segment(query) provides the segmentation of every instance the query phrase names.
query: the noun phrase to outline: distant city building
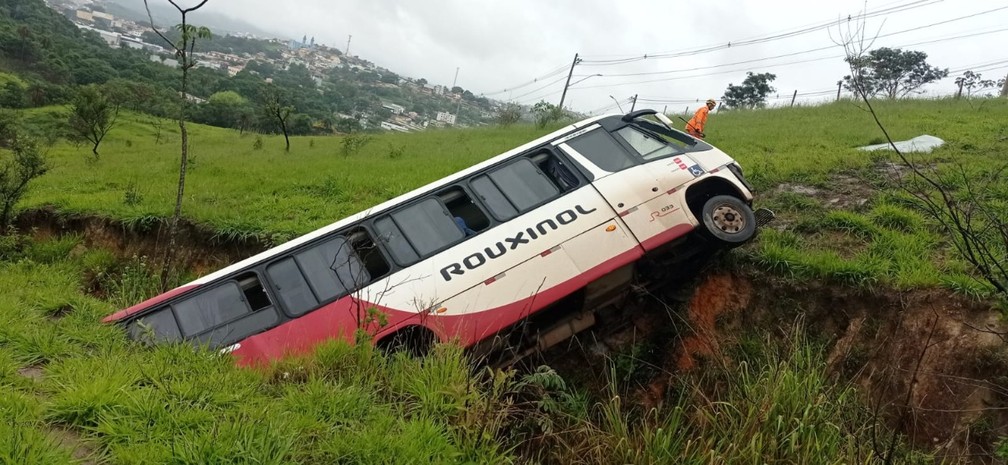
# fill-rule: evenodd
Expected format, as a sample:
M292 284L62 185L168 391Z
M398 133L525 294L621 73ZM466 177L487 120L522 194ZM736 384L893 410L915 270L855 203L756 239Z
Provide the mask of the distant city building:
M136 49L139 49L156 52L162 50L163 47L145 42L139 38L124 35L120 35L120 45Z
M296 39L292 39L288 42L288 46L291 50L310 49L315 49L316 47L314 37L312 37L310 43L306 34L299 43Z
M435 120L453 125L456 123L456 115L448 112L437 112Z
M445 86L441 85L435 85L433 88L433 93L436 95L444 95L444 94L446 90Z
M404 126L386 121L381 121L380 126L382 129L399 131L400 132L410 132L410 129Z
M76 10L76 19L90 23L94 21L92 13L90 11L82 10Z
M163 58L157 54L153 54L149 56L150 61L157 63L174 68L178 67L178 63L175 59L169 58Z
M405 108L399 105L391 103L385 103L383 102L382 106L387 109L391 111L394 115L400 115L405 112Z
M96 33L111 47L118 47L120 40L120 34L84 25L76 25L81 29L92 31Z

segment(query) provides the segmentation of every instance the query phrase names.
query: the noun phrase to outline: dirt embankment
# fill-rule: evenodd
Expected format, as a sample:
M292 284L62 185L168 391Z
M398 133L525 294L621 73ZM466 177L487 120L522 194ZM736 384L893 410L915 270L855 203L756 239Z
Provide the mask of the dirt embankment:
M80 235L86 247L102 248L113 252L123 257L144 256L159 264L168 244L168 223L164 221L128 226L119 221L100 217L60 213L52 209L37 209L24 212L19 215L15 224L19 231L41 238L72 234ZM254 240L244 240L238 241L223 237L213 231L182 219L178 225L179 231L176 242L174 261L183 269L201 275L248 257L267 249L269 244Z
M941 289L900 291L891 289L865 290L813 282L800 284L757 273L715 271L701 275L690 289L659 297L658 308L646 308L615 334L599 338L610 356L626 350L628 340L661 348L659 354L650 356L652 363L661 365L639 384L638 402L646 407L658 404L676 374L700 368L715 360L730 363L725 352L742 333L767 332L786 340L798 321L813 340L827 345L829 370L839 383L853 383L873 411L912 442L928 450L937 450L956 462L995 463L992 450L999 439L1008 435L1008 330L999 310L990 304L970 300ZM594 358L589 354L574 357L581 366ZM668 333L667 326L677 327L675 334Z

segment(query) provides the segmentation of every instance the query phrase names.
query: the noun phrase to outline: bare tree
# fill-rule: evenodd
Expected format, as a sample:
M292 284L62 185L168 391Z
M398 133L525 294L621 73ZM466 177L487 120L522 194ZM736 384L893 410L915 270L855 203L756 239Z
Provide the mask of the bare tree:
M294 110L293 106L288 104L288 100L275 85L270 84L263 89L262 99L263 101L263 108L269 117L275 119L285 138L285 151L289 153L290 147L288 128L287 122Z
M988 283L1003 297L1008 297L1008 218L997 197L995 186L1008 169L1008 164L988 168L982 171L970 170L958 163L943 170L939 166L924 164L898 149L873 107L869 98L872 90L863 86L865 69L857 65L875 39L867 39L864 21L858 20L853 24L849 23L846 31L841 30L834 42L843 47L852 73L849 80L852 89L865 105L908 174L904 176L900 170L893 173L898 188L913 197L921 208L939 227L960 256Z
M180 37L177 42L171 40L156 27L149 6L149 0L144 0L145 6L152 30L166 42L174 51L182 73L181 82L180 103L178 121L181 137L181 156L176 200L173 214L169 227L169 243L165 252L161 278L161 284L163 291L168 287L169 275L175 247L178 223L180 218L183 199L188 161L188 136L185 122L188 115L188 73L195 66L196 62L193 56L193 50L198 39L211 39L211 31L205 27L197 27L187 23L187 15L192 12L204 6L209 0L201 0L194 6L187 8L180 7L176 0L167 0L181 14L181 23L175 27L180 32Z

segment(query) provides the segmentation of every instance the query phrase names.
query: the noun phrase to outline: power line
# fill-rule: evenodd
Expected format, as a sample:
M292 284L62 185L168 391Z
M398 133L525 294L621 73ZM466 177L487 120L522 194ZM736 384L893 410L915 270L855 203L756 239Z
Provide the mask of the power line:
M554 76L568 69L568 65L565 64L546 73L529 81L496 91L492 92L481 93L482 96L488 96L516 90L536 83Z
M601 88L625 85L631 85L689 79L741 72L750 69L746 67L711 73L706 73L646 80L615 83L581 87L579 89ZM804 51L728 64L701 67L698 69L712 69L727 66L734 66L740 64L746 64L819 51L837 47L833 46ZM994 30L924 41L902 45L896 48L906 47L928 43L935 43L1008 31L1008 27ZM772 68L835 59L843 59L846 55L831 55L810 59L761 65L761 68ZM683 70L662 73L669 74L673 72L683 72L691 70ZM611 77L614 75L605 75L602 77Z
M718 68L743 64L755 63L767 60L794 56L837 48L835 45L816 48L767 57L709 66L673 70L633 73L611 74L605 74L606 77L625 77L667 74ZM920 30L995 12L1008 9L1008 5L983 11L926 25L879 35L875 38L883 38ZM939 42L939 41L970 37L999 32L1008 30L1008 27L996 30L963 35L945 39L939 39L905 45L908 46Z
M674 70L633 73L608 74L604 77L624 77L669 74L720 68L744 64L759 63L764 61L801 55L831 49L835 46L823 47L761 58L708 66ZM823 29L839 22L831 21L796 30L761 38L726 44L723 48L759 43L791 37ZM1008 9L1007 5L912 28L879 35L875 38L882 38L929 28ZM857 16L861 19L900 12L927 6L943 0L918 0L915 1L877 10ZM497 91L480 94L485 96L498 94L524 88L560 74L566 69L568 65L561 65L543 75L526 82ZM1008 27L991 31L974 33L913 43L904 46L922 45L950 40L1008 31ZM662 58L700 54L716 50L708 47L691 51L652 55L647 55L637 58ZM677 79L687 79L725 73L712 73L704 75L684 76L677 78L592 86L581 88L599 88L620 85L649 83ZM815 59L769 65L766 67L785 66L829 59L837 57L823 57ZM555 80L534 90L510 99L514 101L542 90L559 81ZM612 60L608 65L639 61L635 59L631 61L619 60ZM592 64L590 60L583 60L579 62ZM551 95L556 92L550 92L542 96Z
M547 88L566 79L566 76L561 75L560 77L551 81L543 86L533 90L521 95L511 98L512 101L518 100L524 97L535 93Z
M637 56L608 60L598 60L584 59L583 64L601 66L624 64L649 59L658 59L697 55L730 48L763 43L794 37L825 29L840 23L843 20L832 20L794 30L751 39L732 41L726 43L673 52L662 52L655 54ZM865 13L855 16L848 16L847 20L857 19L861 20L910 10L938 3L943 0L918 0Z
M969 65L963 65L957 68L950 69L949 73L952 74L970 70L975 72L984 71L989 71L997 69L1008 68L1008 58L1003 58L998 60L976 63ZM639 102L667 104L673 104L694 103L703 101L703 98L690 98L674 97L670 98L662 97L654 97L650 98L638 98ZM836 88L796 93L795 97L808 97L828 96L836 93ZM784 95L782 96L768 97L768 100L785 100L790 99L794 96Z

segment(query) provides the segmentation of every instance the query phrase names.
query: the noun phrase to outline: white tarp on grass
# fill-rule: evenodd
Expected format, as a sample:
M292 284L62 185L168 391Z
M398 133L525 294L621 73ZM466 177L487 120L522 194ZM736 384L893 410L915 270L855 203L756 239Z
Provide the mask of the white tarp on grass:
M943 145L944 141L937 137L929 135L923 135L904 141L896 141L894 144L900 152L930 152L935 148ZM880 150L891 150L892 148L888 143L869 145L870 146L859 147L859 150L869 151Z

